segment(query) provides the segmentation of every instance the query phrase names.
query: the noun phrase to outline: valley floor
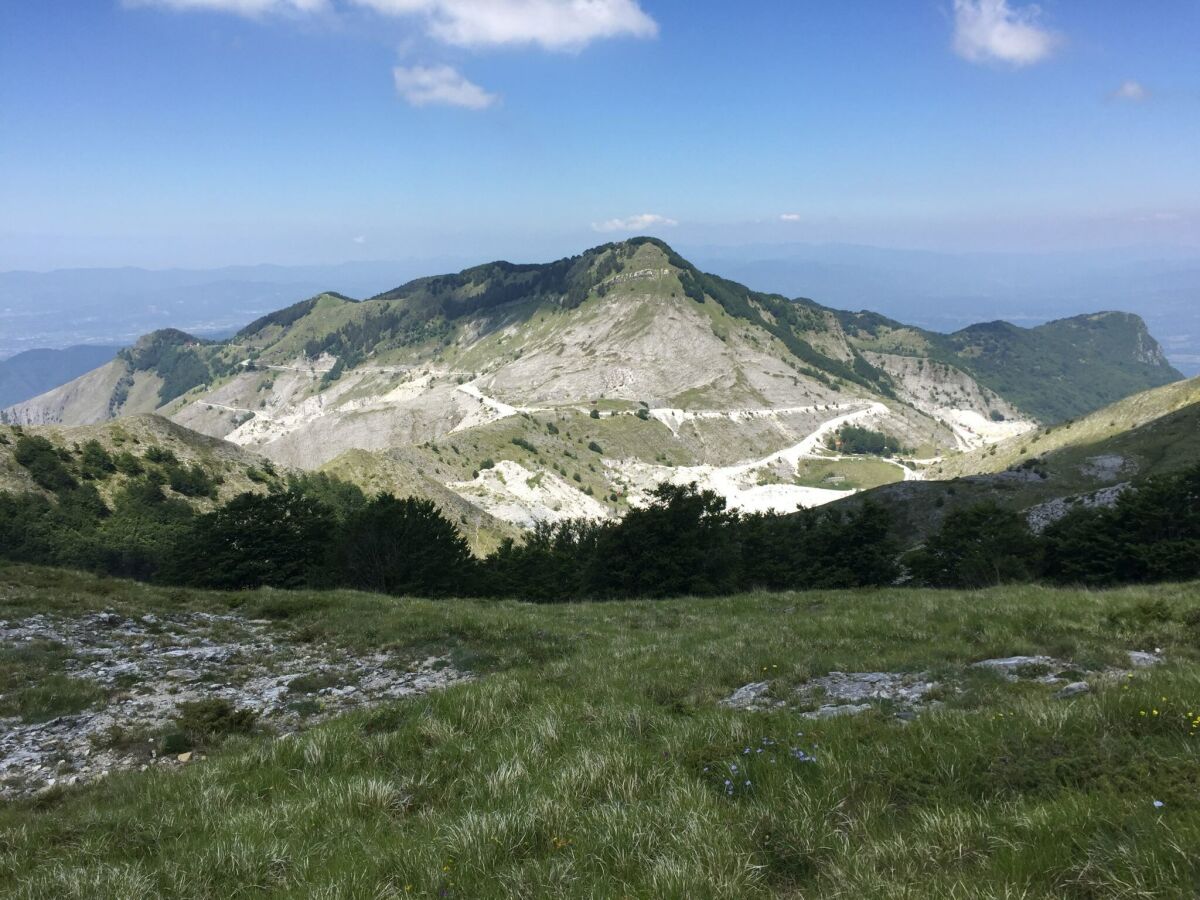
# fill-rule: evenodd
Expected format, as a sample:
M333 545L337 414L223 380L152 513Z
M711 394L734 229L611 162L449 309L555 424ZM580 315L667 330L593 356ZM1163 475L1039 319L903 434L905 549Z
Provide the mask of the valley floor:
M752 594L720 599L537 606L508 602L406 600L345 592L219 594L163 589L46 569L0 566L0 713L9 729L118 705L170 675L153 668L116 685L93 680L79 664L79 623L126 632L157 626L128 644L172 651L242 641L291 679L368 659L379 669L435 659L456 676L400 698L381 696L328 720L304 706L186 759L0 801L0 895L22 897L750 897L907 898L986 897L1194 897L1200 872L1200 584L1094 593L1026 587L979 592L879 591ZM328 698L329 683L310 676L303 688ZM221 689L224 673L203 671L199 682ZM98 644L120 654L125 643L104 637ZM241 687L228 696L251 705Z

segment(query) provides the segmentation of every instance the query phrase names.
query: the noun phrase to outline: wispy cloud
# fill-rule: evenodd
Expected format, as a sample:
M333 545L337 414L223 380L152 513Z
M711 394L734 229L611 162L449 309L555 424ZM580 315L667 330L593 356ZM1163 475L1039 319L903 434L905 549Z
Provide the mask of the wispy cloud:
M1139 82L1132 80L1127 80L1120 85L1110 96L1111 99L1115 100L1139 103L1149 99L1150 93L1146 87Z
M639 0L119 0L126 7L149 7L181 11L216 11L258 19L273 15L310 15L348 11L352 7L369 10L388 18L412 18L435 41L461 47L510 46L536 46L555 51L579 51L595 40L623 37L652 38L658 34L658 24L640 6ZM397 67L393 71L397 91L412 106L447 105L479 110L495 104L497 96L469 80L450 65Z
M144 7L162 8L181 11L207 11L229 13L254 18L275 14L309 14L323 12L330 8L329 0L122 0L122 5L129 8Z
M784 213L779 216L779 220L786 222L796 222L801 221L801 215L794 213Z
M649 213L645 213L625 218L616 218L593 224L593 229L598 232L635 232L657 227L674 227L679 223L675 220L661 215Z
M447 105L477 110L486 108L494 104L498 98L466 78L453 67L446 65L428 67L420 66L407 67L398 66L393 69L395 84L398 93L412 106Z
M579 50L595 40L623 37L651 38L657 35L658 25L640 6L638 0L348 0L354 4L391 16L420 15L425 19L427 30L435 39L457 46L537 45L550 50Z
M1034 64L1049 58L1061 42L1061 37L1040 25L1041 13L1040 7L1031 4L1015 8L1009 5L1008 0L954 0L954 50L960 57L975 63L998 62L1020 67Z

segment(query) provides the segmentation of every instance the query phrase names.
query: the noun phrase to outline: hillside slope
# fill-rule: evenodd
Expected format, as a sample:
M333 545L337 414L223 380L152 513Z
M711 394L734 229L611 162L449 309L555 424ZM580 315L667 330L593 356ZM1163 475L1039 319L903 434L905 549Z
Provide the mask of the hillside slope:
M0 409L19 403L54 389L106 363L116 356L119 348L87 345L82 345L63 349L39 349L26 351L0 361Z
M281 482L281 475L268 459L232 444L190 430L160 416L140 414L116 421L84 426L0 426L0 492L32 492L49 494L30 468L19 461L17 452L22 436L48 440L69 475L78 482L93 484L103 499L110 500L117 491L149 472L170 493L204 509L247 491L262 491ZM90 464L87 449L93 442L108 455Z
M838 313L813 302L760 293L697 270L657 239L635 239L544 265L486 264L452 275L419 279L363 302L329 292L260 318L226 341L209 343L170 329L147 336L103 369L4 413L15 422L94 422L138 412L156 412L194 430L252 449L286 466L315 470L350 452L386 455L368 467L359 455L352 471L394 472L398 489L414 482L385 457L402 450L406 470L420 471L482 511L519 526L568 514L613 516L660 480L693 480L719 491L739 508L789 510L838 498L848 490L919 476L916 465L840 457L826 447L838 426L851 424L886 434L912 457L928 459L1009 439L1033 428L1031 407L1053 412L1051 400L1030 401L1028 383L1009 385L995 375L1007 356L1070 348L1045 394L1078 404L1173 377L1154 361L1157 345L1131 320L1101 316L1086 326L1012 332L1009 349L924 333L869 314ZM1096 375L1106 366L1128 372L1126 382ZM1104 335L1100 362L1073 363L1099 347Z
M1049 425L1082 415L1142 390L1179 381L1183 376L1169 364L1162 349L1138 316L1117 312L1102 312L1058 320L1027 329L1004 322L982 323L947 335L924 331L869 313L841 313L853 341L870 359L894 358L924 361L956 367L1019 411Z
M884 486L842 502L853 507L868 500L887 506L896 516L895 532L907 547L915 544L938 527L947 512L987 500L1028 513L1032 524L1039 528L1065 513L1075 503L1108 505L1134 479L1176 472L1200 460L1200 377L1137 394L1071 423L1042 429L972 453L952 456L928 468L926 481Z

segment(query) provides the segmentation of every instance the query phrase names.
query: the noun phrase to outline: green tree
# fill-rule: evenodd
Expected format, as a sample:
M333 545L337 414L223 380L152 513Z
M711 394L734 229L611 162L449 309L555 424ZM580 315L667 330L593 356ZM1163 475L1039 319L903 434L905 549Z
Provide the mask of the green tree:
M461 591L469 585L473 562L468 545L451 522L444 517L432 501L415 498L399 499L390 495L380 495L349 516L340 530L338 546L338 570L340 583L367 590L396 595L445 595Z
M709 490L699 490L695 484L680 486L663 483L652 492L650 506L631 510L616 526L601 533L584 577L586 591L595 596L639 596L708 595L736 590L740 575L740 550L734 525L738 514L727 510L724 498Z
M937 587L982 588L1005 583L1031 580L1039 570L1039 545L1023 516L990 501L949 513L940 529L928 538L924 546L908 555L906 562L915 582Z
M319 586L328 580L328 555L336 521L332 512L322 504L295 491L290 490L264 495L245 493L234 498L222 507L198 517L176 543L164 575L167 580L177 583L222 589L237 589L267 586L290 588Z

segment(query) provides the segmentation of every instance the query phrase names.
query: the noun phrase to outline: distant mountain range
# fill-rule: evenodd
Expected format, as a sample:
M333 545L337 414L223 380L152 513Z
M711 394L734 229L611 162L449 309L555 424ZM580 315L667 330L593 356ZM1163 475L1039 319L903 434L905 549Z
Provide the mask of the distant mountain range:
M738 508L786 510L836 500L850 490L921 477L935 461L1083 415L1132 393L1180 380L1139 316L1109 312L1078 316L1027 329L997 321L942 335L877 314L840 312L809 300L762 293L699 270L659 240L643 238L603 246L546 265L491 263L447 275L420 278L361 302L329 292L264 315L225 340L205 340L171 328L146 335L107 364L2 414L19 425L88 425L140 413L156 413L194 431L239 445L286 467L328 470L373 487L430 496L463 520L523 526L548 518L617 516L661 480L694 481L719 491ZM898 459L859 457L838 451L839 436L848 425L904 448Z

